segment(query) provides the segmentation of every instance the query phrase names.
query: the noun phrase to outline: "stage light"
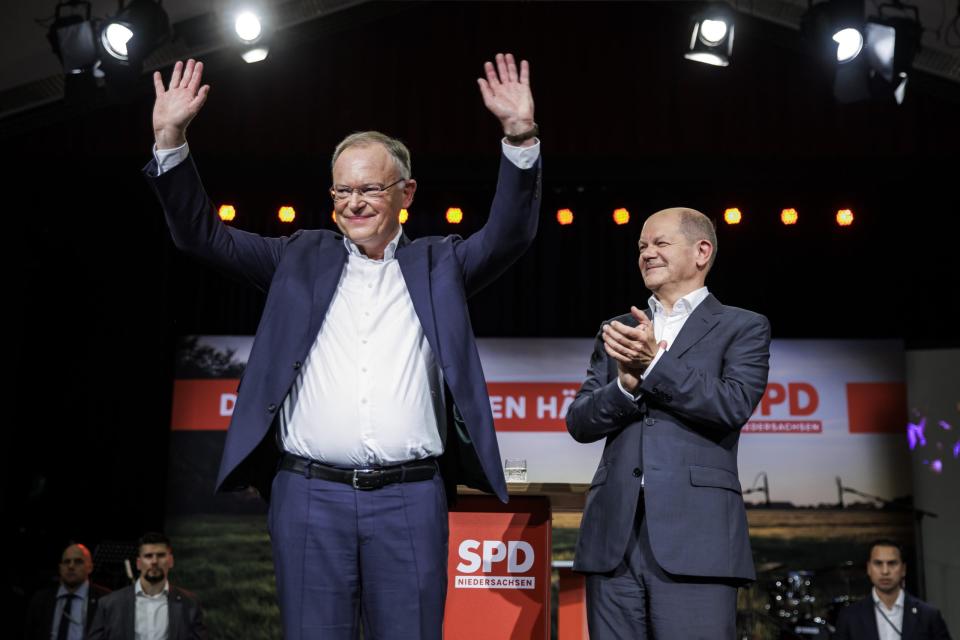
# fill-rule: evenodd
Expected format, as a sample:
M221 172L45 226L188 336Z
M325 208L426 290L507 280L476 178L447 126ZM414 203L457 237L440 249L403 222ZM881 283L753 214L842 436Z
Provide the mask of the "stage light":
M837 43L836 58L839 63L843 64L851 61L859 55L863 47L863 35L858 29L852 28L844 28L837 32L832 36L832 40Z
M630 219L630 215L629 211L625 208L616 208L613 213L613 219L616 225L624 225L628 223Z
M236 210L234 206L227 204L222 204L218 210L218 214L221 220L226 221L234 221L236 214Z
M724 221L728 224L732 225L741 223L742 218L742 214L739 208L727 208L724 212Z
M263 14L247 10L236 15L233 24L233 33L240 47L240 54L243 60L248 63L259 62L267 58L269 51L269 38L271 30Z
M571 209L564 208L557 211L556 218L558 223L562 226L564 226L572 224L574 219L574 215Z
M236 18L234 24L234 29L237 36L240 40L246 43L251 43L256 41L260 36L262 32L262 25L258 16L251 11L246 11L239 14Z
M683 56L687 59L715 66L728 66L732 55L734 35L733 13L726 4L716 4L695 15L691 22L691 33L688 49Z
M798 211L794 208L784 208L781 212L781 220L783 224L788 226L797 224L798 218Z
M852 225L854 218L854 212L850 209L839 209L836 214L836 221L839 226L843 227Z
M53 21L49 27L47 37L55 54L60 59L64 74L77 74L93 68L98 56L94 24L91 20L91 2L76 0L68 0L57 4Z
M406 208L402 208L399 213L399 220L400 224L405 224L409 218L409 213Z
M446 212L445 216L448 223L453 224L458 224L462 221L463 217L463 213L460 208L450 207Z
M287 223L293 222L296 216L295 209L291 206L286 205L280 207L278 211L278 216L281 221Z
M101 42L103 50L116 62L124 63L138 68L143 59L169 36L170 28L168 16L159 3L153 0L133 0L127 6L122 8L116 16L105 23L101 31Z

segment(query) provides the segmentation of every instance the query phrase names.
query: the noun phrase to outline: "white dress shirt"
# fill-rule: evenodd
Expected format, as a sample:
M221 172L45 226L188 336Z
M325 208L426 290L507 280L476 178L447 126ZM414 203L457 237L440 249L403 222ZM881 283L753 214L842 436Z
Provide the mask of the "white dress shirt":
M135 616L134 620L135 640L167 640L169 628L169 609L168 605L169 583L165 582L162 591L156 595L150 595L144 592L139 577L135 582L134 588L135 592Z
M651 295L648 302L653 318L654 337L658 344L663 341L667 342L667 349L659 348L653 359L641 375L641 380L647 377L659 361L665 351L670 349L690 315L706 298L709 294L707 287L701 287L687 294L676 301L670 313L666 312L664 305L657 299L655 295ZM617 384L621 391L633 400L639 399L639 392L635 395L625 390L618 377Z
M280 440L285 451L337 467L362 468L391 465L443 454L441 434L446 432L442 374L415 311L395 254L402 232L401 228L386 249L382 260L369 259L348 237L343 240L349 256L320 330L280 411ZM532 168L539 156L540 141L529 147L515 147L502 140L502 152L520 169ZM187 144L172 150L154 150L159 174L168 171L188 157Z
M878 630L879 640L901 640L901 635L903 627L904 607L904 591L901 589L891 609L888 609L880 599L875 588L871 590L871 595L874 603L876 623ZM896 632L891 624L896 627Z
M74 591L70 609L67 613L69 623L67 640L83 640L85 635L87 607L87 603L89 595L89 581L86 581ZM56 602L51 631L51 639L57 639L62 615L70 592L64 585L60 584L56 596Z

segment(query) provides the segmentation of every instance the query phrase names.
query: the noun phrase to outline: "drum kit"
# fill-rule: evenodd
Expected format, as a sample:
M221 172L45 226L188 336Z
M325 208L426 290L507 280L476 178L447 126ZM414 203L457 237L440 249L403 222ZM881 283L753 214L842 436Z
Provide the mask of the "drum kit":
M754 593L750 600L755 603L750 620L744 620L742 627L749 629L743 638L775 638L779 640L802 640L810 638L829 638L834 631L838 612L858 599L867 589L862 565L847 561L835 566L830 566L812 570L788 570L781 562L770 562L757 565L758 581L750 588ZM767 630L763 633L754 633L749 630L761 627Z

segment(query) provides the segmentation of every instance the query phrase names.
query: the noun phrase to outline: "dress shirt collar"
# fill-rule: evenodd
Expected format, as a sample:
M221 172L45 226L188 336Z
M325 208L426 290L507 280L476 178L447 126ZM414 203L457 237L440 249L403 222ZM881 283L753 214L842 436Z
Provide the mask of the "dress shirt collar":
M87 600L89 589L89 580L87 580L76 589L72 594L73 596L82 600ZM57 599L59 599L71 593L61 582L56 595Z
M155 598L161 595L167 596L169 592L169 582L165 581L161 593L154 595L147 594L143 589L140 577L135 582L134 588L136 596L141 596Z
M397 233L385 249L383 260L385 262L394 258L396 250L403 233L402 225ZM366 259L370 259L360 250L361 249L345 235L343 241L346 248L351 255L360 257Z
M680 298L674 305L671 315L678 314L690 314L709 294L708 288L704 286L693 291ZM649 307L655 315L663 315L666 310L655 294L650 296L649 301Z
M872 597L875 603L880 605L887 611L895 613L903 608L905 599L904 594L904 590L901 588L892 608L887 610L886 606L880 598L876 591L875 586L871 591Z

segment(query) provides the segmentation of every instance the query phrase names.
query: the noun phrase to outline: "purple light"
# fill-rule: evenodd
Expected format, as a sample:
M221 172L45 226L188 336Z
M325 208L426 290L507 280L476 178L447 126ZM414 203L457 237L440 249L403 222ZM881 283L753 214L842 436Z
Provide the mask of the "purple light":
M919 424L908 423L907 428L907 433L909 448L913 451L918 445L922 447L927 445L924 433L926 419L922 418L919 422Z
M945 421L939 421L939 426L945 430L952 430L952 426L948 423Z
M932 471L936 473L940 473L942 470L942 461L938 459L937 459L932 462L931 467Z
M956 458L960 457L960 441L959 439L955 445L954 444L953 451L953 456Z

